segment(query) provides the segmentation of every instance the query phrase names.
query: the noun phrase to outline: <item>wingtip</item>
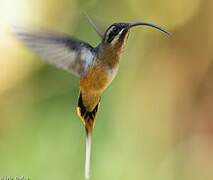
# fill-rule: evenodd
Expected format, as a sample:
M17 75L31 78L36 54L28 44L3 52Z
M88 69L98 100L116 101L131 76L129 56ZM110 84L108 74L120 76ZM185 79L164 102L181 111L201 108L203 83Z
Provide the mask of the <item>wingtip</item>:
M21 35L25 33L28 33L27 28L24 26L19 25L15 24L13 24L9 26L9 31L17 37L20 38Z
M12 24L9 26L9 30L14 33L15 33L19 32L23 30L23 32L25 28L26 30L26 27L22 25L18 24Z
M23 33L23 30L20 30L23 28L20 28L20 26L12 24L12 25L9 26L9 33L12 33L10 34L16 38L21 39L21 33Z
M9 26L9 31L14 34L15 34L15 35L19 33L19 30L18 25L13 24Z

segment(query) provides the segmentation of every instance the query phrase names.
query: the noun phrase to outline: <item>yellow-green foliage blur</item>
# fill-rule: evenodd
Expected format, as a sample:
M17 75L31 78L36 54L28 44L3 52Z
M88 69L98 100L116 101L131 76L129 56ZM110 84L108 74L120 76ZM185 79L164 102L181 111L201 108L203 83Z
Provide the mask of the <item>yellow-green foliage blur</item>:
M149 22L160 26L171 32L171 36L149 27L139 27L132 29L122 59L118 75L102 96L100 111L97 117L93 137L91 164L91 180L213 180L213 174L213 42L213 0L207 0L111 0L19 0L0 0L0 177L25 177L34 180L84 180L85 138L84 126L76 113L78 93L78 78L67 72L48 65L42 61L11 34L8 27L12 24L30 25L67 33L95 46L101 41L82 12L86 11L92 17L107 26L115 22L136 22L140 21Z

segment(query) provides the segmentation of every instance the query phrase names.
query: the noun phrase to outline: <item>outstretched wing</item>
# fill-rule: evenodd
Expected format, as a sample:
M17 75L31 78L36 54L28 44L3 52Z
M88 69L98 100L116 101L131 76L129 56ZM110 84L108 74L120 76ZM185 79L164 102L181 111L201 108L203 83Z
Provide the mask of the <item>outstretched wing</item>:
M29 29L17 27L13 27L12 30L15 33L16 37L20 39L25 45L29 47L42 58L42 59L50 64L68 71L76 75L81 77L85 75L87 68L92 64L95 55L93 47L86 43L71 37L62 34L56 33L51 33L42 31L38 32L29 30Z

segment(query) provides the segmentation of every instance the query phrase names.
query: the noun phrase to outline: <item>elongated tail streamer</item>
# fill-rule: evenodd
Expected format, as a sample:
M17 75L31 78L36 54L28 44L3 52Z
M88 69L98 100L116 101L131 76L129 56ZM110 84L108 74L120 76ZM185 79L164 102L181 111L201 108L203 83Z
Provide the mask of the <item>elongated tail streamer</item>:
M86 128L86 153L85 168L85 179L87 180L89 179L90 165L91 148L91 141L92 135Z

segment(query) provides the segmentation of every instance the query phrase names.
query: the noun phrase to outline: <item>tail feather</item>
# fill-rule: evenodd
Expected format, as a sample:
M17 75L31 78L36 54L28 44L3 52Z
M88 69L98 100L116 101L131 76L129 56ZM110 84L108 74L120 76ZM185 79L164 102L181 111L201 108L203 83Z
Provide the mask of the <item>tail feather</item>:
M94 126L95 118L99 109L99 106L100 102L98 102L98 103L92 111L93 112L87 111L87 110L83 103L82 94L80 93L78 102L78 106L77 111L78 109L78 114L81 118L85 125L86 133L86 152L85 169L85 179L89 179L90 162L91 146L92 131Z
M91 137L92 139L91 135L93 135L86 130L86 152L85 167L85 178L86 180L89 179L90 164L91 149Z
M95 120L96 116L99 109L100 102L98 102L98 103L92 111L88 111L84 105L83 103L82 94L80 93L78 101L78 106L77 111L78 109L78 114L81 118L83 122L85 125L86 129L90 132L92 132L93 126L94 128Z

